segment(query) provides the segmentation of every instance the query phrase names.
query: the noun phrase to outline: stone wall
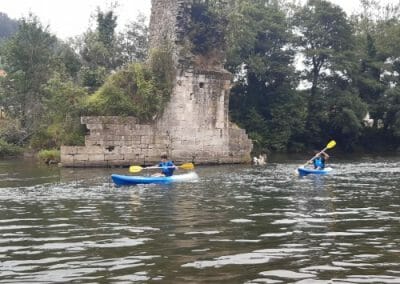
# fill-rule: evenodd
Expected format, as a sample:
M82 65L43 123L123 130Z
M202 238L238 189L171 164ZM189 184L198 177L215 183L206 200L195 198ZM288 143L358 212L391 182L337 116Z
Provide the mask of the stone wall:
M87 128L89 132L86 138L84 147L61 147L61 158L63 166L125 166L133 164L147 165L156 163L160 158L160 154L167 153L177 163L189 162L202 163L237 163L250 162L250 153L252 149L252 143L247 136L245 131L232 124L229 120L229 97L231 86L232 75L224 69L221 61L212 61L212 64L198 66L199 58L189 52L183 52L185 44L185 28L187 24L192 0L153 0L150 30L150 44L152 48L162 47L167 42L172 47L176 72L173 90L170 101L167 105L161 118L153 123L148 125L138 124L135 118L129 117L84 117L80 120Z
M153 164L159 161L161 153L167 153L176 163L193 162L197 164L241 163L250 161L251 143L248 139L245 131L233 125L225 129L211 128L207 129L199 128L195 125L189 123L187 127L181 128L177 126L159 129L156 124L152 125L137 124L135 118L131 117L81 117L82 123L86 125L90 133L85 140L85 146L78 147L74 146L65 146L61 147L62 165L69 167L93 167L128 166L133 164L146 165Z
M82 117L81 122L86 125L89 132L85 140L85 146L81 147L69 147L65 146L61 148L62 164L65 166L74 166L78 167L93 166L127 166L131 164L146 164L160 160L160 153L168 152L170 141L170 137L166 134L160 133L156 130L154 125L148 125L138 124L135 118L131 117Z
M227 163L237 163L250 162L250 153L252 149L252 144L244 130L237 127L229 121L228 111L230 84L231 77L229 73L217 72L202 72L186 71L177 77L173 95L163 114L162 118L152 124L139 124L134 117L82 117L81 122L86 125L89 132L86 138L84 147L62 147L61 152L63 166L81 167L94 166L127 166L133 164L147 165L156 163L160 158L160 153L167 153L175 162L180 163L191 161L198 164Z

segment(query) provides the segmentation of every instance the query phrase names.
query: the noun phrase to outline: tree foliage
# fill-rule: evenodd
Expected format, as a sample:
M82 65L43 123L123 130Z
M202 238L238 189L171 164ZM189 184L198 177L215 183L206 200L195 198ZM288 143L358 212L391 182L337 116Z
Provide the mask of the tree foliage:
M305 70L305 78L312 83L311 92L312 96L316 95L317 90L322 73L329 70L332 73L343 70L337 70L339 66L338 62L341 58L340 54L352 48L352 30L344 12L340 7L335 5L330 2L323 0L309 0L305 6L301 7L299 11L295 14L293 22L297 33L299 33L298 40L298 45L305 58L304 63L307 68Z
M32 139L32 146L37 149L44 148L58 148L62 145L84 145L84 140L83 138L85 133L84 128L80 123L80 116L82 113L82 105L84 100L88 95L86 90L69 79L67 74L54 73L54 74L43 87L45 96L44 105L44 115L41 127L35 134ZM40 137L47 137L47 139L41 139ZM44 145L42 144L42 140L44 140Z
M99 115L116 114L133 114L149 120L162 111L162 106L168 100L172 85L171 62L161 50L151 58L148 64L134 64L122 69L124 64L145 59L147 52L148 32L143 15L128 26L124 33L116 34L116 15L112 8L104 12L97 8L96 13L96 26L94 30L88 30L81 38L67 42L62 42L48 32L48 28L42 25L35 15L21 19L18 31L6 41L0 52L0 57L8 75L0 79L0 104L5 111L7 119L0 126L0 138L7 143L22 145L29 145L35 149L59 148L62 144L79 145L84 143L84 130L80 122L80 115L87 113L95 113ZM116 73L117 68L122 70Z
M249 130L250 136L260 144L260 148L266 148L280 151L284 151L290 148L290 141L304 125L305 111L303 97L294 91L296 82L295 75L295 70L292 64L294 55L293 50L288 47L292 38L290 27L283 11L274 3L267 5L265 1L258 1L238 0L231 11L228 39L228 59L227 66L237 77L236 85L232 92L231 105L232 118Z
M326 0L310 0L302 5L283 0L195 0L188 11L189 17L184 19L185 38L191 53L203 59L219 59L234 76L229 109L232 120L247 130L255 145L255 151L298 151L325 145L327 140L335 139L343 150L352 151L361 147L372 150L400 148L400 16L400 5L383 6L372 0L361 0L363 9L349 18L340 7ZM0 13L0 67L6 71L6 77L0 77L0 105L7 119L0 120L0 152L19 150L14 145L29 145L34 148L58 148L61 144L78 145L84 143L84 131L79 120L80 115L134 115L146 122L160 117L172 91L176 73L169 48L149 52L147 19L141 16L134 20L121 32L117 33L117 17L113 7L105 11L96 10L94 26L73 41L61 42L33 14L17 23ZM367 114L372 118L372 123L363 121Z
M51 68L54 64L53 60L53 56L56 43L56 38L48 32L47 28L43 26L36 17L32 16L20 21L20 25L18 31L5 45L3 56L5 61L6 69L8 75L1 81L1 94L2 104L11 116L20 120L22 128L31 131L35 131L37 124L43 112L43 97L42 85L47 82L51 74Z
M139 14L138 18L127 25L124 32L119 35L118 43L123 57L123 62L141 62L145 60L148 54L148 32L149 34L148 27L146 24L146 18L143 14Z
M93 92L100 88L110 74L115 70L133 62L139 62L144 60L147 56L148 44L148 29L145 22L146 18L141 14L136 21L133 21L126 27L124 32L117 34L116 30L117 24L117 17L113 7L108 10L104 11L97 9L96 14L96 26L94 30L90 29L80 38L75 41L75 46L82 60L82 67L80 70L79 75L82 85L86 86Z
M12 156L16 156L22 154L23 150L22 148L14 144L11 144L0 138L0 158L8 157Z
M190 16L190 24L187 32L192 46L191 51L195 54L207 55L212 51L225 49L225 28L227 24L226 14L223 13L225 5L220 0L208 0L206 1L194 1L191 7Z
M85 106L86 111L88 115L134 116L143 121L148 121L153 120L161 114L166 103L169 99L172 89L173 74L174 73L171 54L166 50L153 51L153 52L148 64L135 63L131 64L109 77L101 88L87 99Z

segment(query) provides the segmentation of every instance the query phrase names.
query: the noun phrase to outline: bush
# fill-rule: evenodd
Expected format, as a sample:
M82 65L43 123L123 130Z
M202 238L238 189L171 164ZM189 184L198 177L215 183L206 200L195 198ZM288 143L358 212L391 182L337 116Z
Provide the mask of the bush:
M1 139L0 140L0 157L15 156L22 154L23 150L24 149L16 145L7 143L5 140Z
M106 76L107 72L105 68L103 67L92 68L86 67L82 67L79 73L79 75L82 85L89 88L92 91L97 89L104 83Z
M80 146L84 145L84 138L85 128L81 125L72 127L67 124L69 123L55 123L50 125L46 128L42 128L35 132L31 137L29 145L31 148L36 150L54 148L58 148L62 145L76 146Z
M48 82L44 88L46 95L44 116L43 115L40 129L36 130L31 140L31 146L36 149L49 149L58 148L62 145L66 145L75 146L84 144L85 129L80 122L80 118L82 111L82 103L88 95L85 89L74 84L69 78L62 74L56 73Z
M89 96L84 104L84 111L86 115L97 116L134 116L143 122L149 121L153 120L161 114L167 101L169 100L173 85L173 76L174 72L171 54L167 51L153 51L150 62L150 64L140 64L138 63L132 64L112 75L108 78L103 86L96 92L93 95Z
M28 135L26 131L20 128L18 120L9 119L5 119L7 120L1 120L0 123L0 139L2 139L9 144L13 144L18 145L22 144L24 142Z
M39 150L39 149L56 147L57 146L52 136L47 132L45 128L41 128L36 131L32 136L29 142L28 146L35 150Z
M47 164L56 164L60 162L60 151L55 149L50 149L52 150L41 150L38 154L38 159L43 162Z

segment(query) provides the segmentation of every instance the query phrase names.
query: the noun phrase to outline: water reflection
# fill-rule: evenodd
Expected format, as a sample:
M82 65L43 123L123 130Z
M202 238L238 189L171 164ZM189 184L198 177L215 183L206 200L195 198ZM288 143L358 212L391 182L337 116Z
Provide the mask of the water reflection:
M335 171L333 175L298 177L288 173L288 169L294 170L299 163L272 163L263 168L240 166L197 167L200 181L193 183L172 184L167 186L149 185L116 188L111 182L110 173L126 173L127 169L69 169L49 168L33 169L35 165L2 162L0 168L0 216L0 281L4 283L52 283L56 282L103 283L161 282L176 283L400 283L399 229L400 211L399 180L400 164L398 160L381 160L376 163L364 160L333 164Z

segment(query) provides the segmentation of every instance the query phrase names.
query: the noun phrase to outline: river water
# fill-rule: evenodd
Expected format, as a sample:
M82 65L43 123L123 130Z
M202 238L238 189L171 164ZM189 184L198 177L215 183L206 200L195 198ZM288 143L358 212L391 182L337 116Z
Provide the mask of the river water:
M400 158L375 158L333 161L334 173L326 176L308 176L301 179L293 172L302 161L273 162L262 168L245 165L211 166L196 167L199 180L193 182L168 185L149 185L115 188L110 179L111 173L126 173L128 169L71 169L42 167L25 161L0 161L0 283L234 283L400 283Z

